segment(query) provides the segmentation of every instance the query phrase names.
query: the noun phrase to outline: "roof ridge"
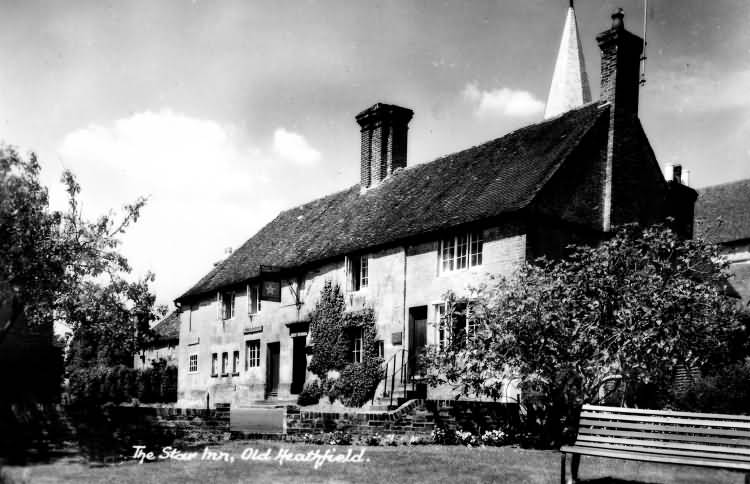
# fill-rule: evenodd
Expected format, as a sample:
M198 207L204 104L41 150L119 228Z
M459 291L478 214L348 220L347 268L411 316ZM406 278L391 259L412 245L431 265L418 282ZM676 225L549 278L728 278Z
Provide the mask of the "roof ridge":
M716 189L726 187L732 185L737 185L745 183L750 183L750 178L742 178L742 179L724 182L718 184L703 186L705 187L695 188L695 190L700 192L705 191L711 189Z

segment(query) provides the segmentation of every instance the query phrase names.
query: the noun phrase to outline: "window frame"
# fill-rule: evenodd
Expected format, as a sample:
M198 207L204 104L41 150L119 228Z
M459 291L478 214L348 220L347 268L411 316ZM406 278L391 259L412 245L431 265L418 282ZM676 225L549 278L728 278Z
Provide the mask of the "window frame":
M226 321L234 319L236 315L236 291L224 291L219 293L219 313L221 321ZM230 304L227 308L227 299L229 299Z
M449 326L444 325L443 322L447 312L447 302L433 304L437 330L437 337L438 347L441 351L451 347L455 344L454 339L456 326L452 320ZM469 309L472 303L472 299L467 299L465 302L461 301L454 303L455 306L464 305L462 309L457 308L454 312L464 311L464 320L463 327L459 334L463 334L464 338L463 344L468 344L469 339L473 333L477 330L478 322L472 323L469 316Z
M482 230L476 230L452 235L441 239L438 248L438 268L439 274L444 274L468 270L474 267L481 266L483 262L483 252L484 238Z
M365 289L369 286L369 254L358 254L358 255L345 256L346 286L347 292L356 292Z
M356 328L352 336L352 363L362 363L364 358L364 348L363 344L364 340L364 336L362 328Z
M247 314L252 317L255 316L261 312L262 308L261 288L259 283L247 284ZM253 311L253 306L256 308Z
M245 355L245 370L247 371L251 368L259 368L260 364L261 348L260 339L254 339L250 340L246 340L245 345L246 354Z
M214 378L219 376L218 369L219 371L218 355L219 354L214 352L211 356L211 377Z
M188 353L188 373L191 374L198 373L199 371L199 354L198 352ZM195 366L193 370L193 367L193 357L195 357ZM143 358L145 361L145 354Z
M240 372L240 351L238 350L233 350L232 355L232 376L238 376Z
M230 375L229 374L229 361L228 352L225 351L221 353L221 375L222 377Z

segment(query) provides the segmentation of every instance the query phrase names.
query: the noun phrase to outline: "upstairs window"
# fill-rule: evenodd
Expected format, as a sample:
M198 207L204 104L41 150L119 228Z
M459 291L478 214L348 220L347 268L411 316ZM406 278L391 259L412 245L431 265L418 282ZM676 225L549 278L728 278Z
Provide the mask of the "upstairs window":
M248 285L248 315L255 315L261 311L261 294L260 287L258 284Z
M224 320L228 320L234 318L235 314L235 293L230 291L230 292L219 293L219 313L220 319Z
M483 241L481 232L472 232L446 238L441 241L439 251L439 266L441 272L450 272L464 269L482 264L482 257Z
M350 291L357 291L368 286L369 282L369 259L367 255L357 255L357 256L346 257L347 285L347 289Z
M253 367L260 367L260 340L251 340L246 342L246 369Z

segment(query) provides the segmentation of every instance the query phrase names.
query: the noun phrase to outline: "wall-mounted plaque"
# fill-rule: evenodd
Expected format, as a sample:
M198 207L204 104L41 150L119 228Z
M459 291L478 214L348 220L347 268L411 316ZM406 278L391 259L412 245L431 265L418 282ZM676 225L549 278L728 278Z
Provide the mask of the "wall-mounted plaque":
M392 345L402 345L402 332L393 332L392 335Z

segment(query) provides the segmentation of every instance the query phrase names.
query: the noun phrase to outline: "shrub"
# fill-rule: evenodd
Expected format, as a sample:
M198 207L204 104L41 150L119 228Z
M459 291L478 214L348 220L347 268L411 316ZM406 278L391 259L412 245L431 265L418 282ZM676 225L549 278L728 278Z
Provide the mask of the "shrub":
M501 446L506 444L508 440L508 435L504 431L500 430L490 430L492 431L487 431L481 436L481 440L484 445L491 446Z
M319 380L313 380L313 381L306 383L301 393L299 394L297 403L302 406L317 404L319 401L323 393L323 388Z
M433 443L441 445L446 445L455 444L455 433L451 432L446 429L442 427L438 427L433 430L431 435Z
M177 367L169 366L164 362L156 362L153 367L142 370L131 369L121 365L109 368L96 367L92 368L80 368L73 371L69 377L69 394L73 404L97 406L108 402L119 403L135 399L145 403L163 403L177 401Z
M361 363L354 363L346 367L342 372L340 377L332 387L333 392L336 396L340 397L344 405L354 407L360 407L373 398L378 385L383 375L382 374L381 366L382 360L379 358Z

